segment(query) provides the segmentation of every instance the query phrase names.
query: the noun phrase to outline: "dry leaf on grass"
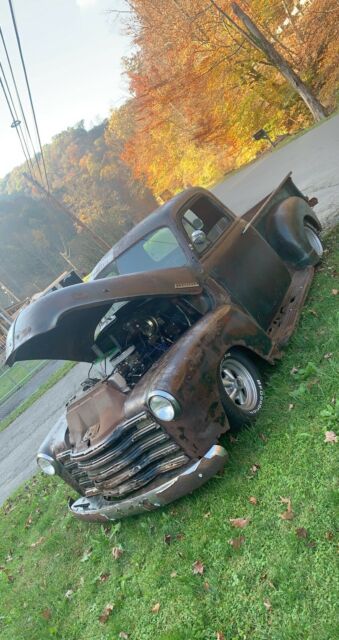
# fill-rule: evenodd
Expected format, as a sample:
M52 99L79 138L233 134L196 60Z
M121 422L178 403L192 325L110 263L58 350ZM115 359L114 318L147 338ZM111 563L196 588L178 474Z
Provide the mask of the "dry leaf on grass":
M31 514L26 521L24 526L25 528L29 528L32 524L33 522Z
M256 497L254 496L250 496L249 498L249 502L253 505L257 505L258 502Z
M41 613L41 615L44 619L49 620L51 619L52 613L51 609L49 608L45 608Z
M110 573L109 572L105 573L104 572L100 574L98 578L98 581L102 583L107 581L110 575Z
M269 611L273 608L272 607L270 600L267 598L265 598L263 602L264 605L268 612Z
M164 543L168 545L170 545L171 541L172 541L172 537L171 534L165 534L164 537Z
M211 514L210 510L208 513L207 511L204 515L205 518L209 518Z
M114 560L118 560L122 555L123 554L123 550L122 547L118 546L116 546L112 548L112 555L114 559Z
M158 613L160 609L160 604L159 602L155 604L151 609L152 613Z
M201 575L204 573L204 566L200 560L198 560L193 563L193 567L192 569L194 574L198 574Z
M296 533L297 537L306 539L308 536L308 530L303 527L301 527L296 529Z
M266 435L265 434L261 432L260 434L259 432L259 438L265 443L266 443L268 439ZM257 466L259 466L258 464Z
M232 526L238 528L242 528L246 527L249 523L250 522L250 518L236 518L232 519L232 517L229 521Z
M290 372L291 375L295 375L298 371L298 368L294 366L293 366Z
M292 403L291 402L288 406L288 410L290 411L294 408L294 404Z
M31 548L34 548L40 545L45 539L44 535L43 537L42 535L38 540L30 545Z
M329 352L325 354L324 354L323 358L325 359L329 359L332 358L333 354L333 352Z
M102 624L106 623L114 608L114 604L110 603L106 605L98 619Z
M228 541L231 546L235 549L239 549L241 546L245 541L245 537L243 536L239 536L239 537L231 539Z
M324 442L332 444L337 443L337 436L335 432L333 431L326 431L325 434Z
M74 592L72 589L70 589L66 591L65 596L66 599L71 599L72 596Z
M172 571L170 575L171 578L173 578L177 577L177 573L176 571Z
M128 640L129 637L127 633L123 631L122 630L119 634L119 639L126 640Z
M294 518L294 514L291 507L291 500L292 499L288 498L281 497L280 499L282 504L287 504L287 510L281 514L280 513L280 517L284 520L291 520Z
M333 540L334 539L334 535L332 531L327 531L325 535L326 539L329 541Z
M229 442L232 444L234 444L238 442L238 439L231 434L229 434Z
M204 589L207 591L209 590L210 586L208 581L205 581L203 584Z
M223 632L217 632L216 636L216 640L225 640L225 637Z
M338 296L339 291L338 289L332 289L332 295L336 296L337 294Z
M252 474L256 474L257 472L260 468L260 464L256 463L252 465L250 471L251 469Z

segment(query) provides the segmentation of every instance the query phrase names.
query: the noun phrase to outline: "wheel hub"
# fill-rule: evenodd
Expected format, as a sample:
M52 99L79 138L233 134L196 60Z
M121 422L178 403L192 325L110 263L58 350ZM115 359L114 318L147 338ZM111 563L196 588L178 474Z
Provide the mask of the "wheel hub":
M257 403L258 397L256 386L252 376L245 366L241 363L234 359L228 357L223 360L221 367L221 380L226 393L233 402L244 410L249 411L254 409Z

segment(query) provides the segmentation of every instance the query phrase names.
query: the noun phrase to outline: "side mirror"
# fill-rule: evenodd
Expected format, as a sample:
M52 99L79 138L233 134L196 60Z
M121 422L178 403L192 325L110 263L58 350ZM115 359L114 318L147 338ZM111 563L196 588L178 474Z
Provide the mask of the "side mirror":
M192 234L191 238L193 245L199 248L202 248L207 242L207 238L205 233L203 230L199 229L200 230L194 230Z

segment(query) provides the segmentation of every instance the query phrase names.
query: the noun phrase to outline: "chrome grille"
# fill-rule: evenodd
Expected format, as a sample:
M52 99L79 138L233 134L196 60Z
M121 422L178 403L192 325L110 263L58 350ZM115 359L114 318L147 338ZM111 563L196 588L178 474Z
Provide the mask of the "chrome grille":
M100 493L108 497L121 498L127 496L143 487L160 475L178 468L186 464L190 460L176 442L162 428L152 417L143 413L118 426L107 440L94 449L82 453L64 452L57 459L62 463L88 496Z

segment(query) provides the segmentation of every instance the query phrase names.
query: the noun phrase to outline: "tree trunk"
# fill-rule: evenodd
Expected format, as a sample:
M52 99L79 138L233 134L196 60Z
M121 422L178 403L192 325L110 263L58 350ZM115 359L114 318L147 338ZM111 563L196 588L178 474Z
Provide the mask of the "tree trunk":
M232 8L235 14L242 22L249 33L253 44L263 52L266 56L285 78L293 88L301 97L312 114L315 121L320 121L326 118L326 113L324 107L307 86L295 72L285 59L265 37L251 19L236 3L232 3Z

